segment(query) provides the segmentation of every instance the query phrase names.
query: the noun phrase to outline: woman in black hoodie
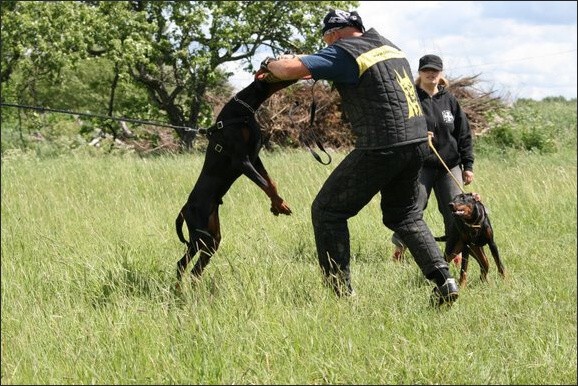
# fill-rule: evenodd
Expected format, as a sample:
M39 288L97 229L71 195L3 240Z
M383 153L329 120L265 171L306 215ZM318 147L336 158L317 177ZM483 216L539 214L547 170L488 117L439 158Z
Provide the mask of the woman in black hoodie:
M432 144L454 177L450 176L443 164L434 152L425 160L420 173L420 187L419 202L424 211L433 188L438 205L438 209L444 219L445 235L448 236L455 231L453 224L454 219L448 205L452 198L461 192L461 186L457 185L456 180L462 185L469 185L474 180L473 165L474 161L471 129L465 114L455 96L447 90L448 82L443 76L443 62L439 56L428 54L419 59L419 75L415 81L417 92L427 123L428 131L433 133ZM395 245L393 260L402 260L406 248L395 232L392 237L392 241ZM456 256L454 262L458 264L461 256Z

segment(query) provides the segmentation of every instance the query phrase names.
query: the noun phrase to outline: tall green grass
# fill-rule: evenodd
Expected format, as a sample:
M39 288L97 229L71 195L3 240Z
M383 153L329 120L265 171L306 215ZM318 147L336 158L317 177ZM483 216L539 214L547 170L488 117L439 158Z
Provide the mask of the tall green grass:
M245 177L235 182L220 208L223 242L200 282L188 284L180 296L173 291L176 262L185 251L174 233L174 219L202 168L202 155L143 159L116 157L63 156L41 161L9 151L2 155L1 281L2 307L2 384L323 384L577 384L577 366L576 151L570 150L546 155L520 153L476 158L476 180L467 190L479 192L490 211L496 240L509 275L505 281L499 277L492 260L488 284L480 282L477 264L470 264L470 281L451 310L434 310L427 305L433 284L424 279L413 261L400 264L391 261L391 231L381 225L378 196L350 222L353 284L358 295L352 299L338 299L321 284L310 221L310 204L322 183L343 154L334 154L334 165L322 166L304 151L264 153L262 158L294 212L292 216L271 216L267 197ZM436 235L442 234L442 221L432 200L424 216Z

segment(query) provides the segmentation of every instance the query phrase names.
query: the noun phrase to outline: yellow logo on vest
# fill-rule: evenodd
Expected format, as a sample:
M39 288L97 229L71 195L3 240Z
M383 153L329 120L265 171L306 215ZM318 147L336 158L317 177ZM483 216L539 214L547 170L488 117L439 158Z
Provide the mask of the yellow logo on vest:
M405 53L393 47L383 45L383 46L373 49L360 55L356 60L358 64L359 70L359 77L361 77L370 67L379 62L392 59L399 58L405 58Z
M411 80L407 74L404 67L403 72L403 77L395 70L396 75L396 79L398 83L402 89L406 98L409 112L408 119L413 117L422 116L423 112L416 93L415 88Z

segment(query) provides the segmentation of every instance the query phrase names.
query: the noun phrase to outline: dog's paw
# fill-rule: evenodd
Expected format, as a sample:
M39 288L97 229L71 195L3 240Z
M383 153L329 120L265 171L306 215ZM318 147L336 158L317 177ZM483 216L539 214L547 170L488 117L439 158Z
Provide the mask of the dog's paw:
M286 215L291 215L292 213L291 209L287 207L288 208L286 208L282 211L279 213Z
M292 213L291 209L287 206L285 205L281 205L283 206L272 206L270 209L271 212L276 216L280 215L279 214L289 215L293 214Z
M271 198L271 212L276 216L280 215L278 214L290 215L292 212L288 205L281 197L277 196L273 198Z

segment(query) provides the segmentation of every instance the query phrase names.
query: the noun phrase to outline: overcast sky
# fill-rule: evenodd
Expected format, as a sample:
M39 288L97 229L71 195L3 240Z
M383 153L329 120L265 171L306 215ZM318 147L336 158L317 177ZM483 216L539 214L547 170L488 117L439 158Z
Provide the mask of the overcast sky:
M430 53L438 55L443 59L445 73L449 79L480 74L483 89L493 89L501 96L513 99L528 98L539 100L548 96L563 96L568 99L577 98L577 1L368 1L360 1L358 11L366 28L374 28L405 52L415 76L419 59L422 55ZM243 87L252 80L250 74L242 75L238 72L231 79L232 83Z

